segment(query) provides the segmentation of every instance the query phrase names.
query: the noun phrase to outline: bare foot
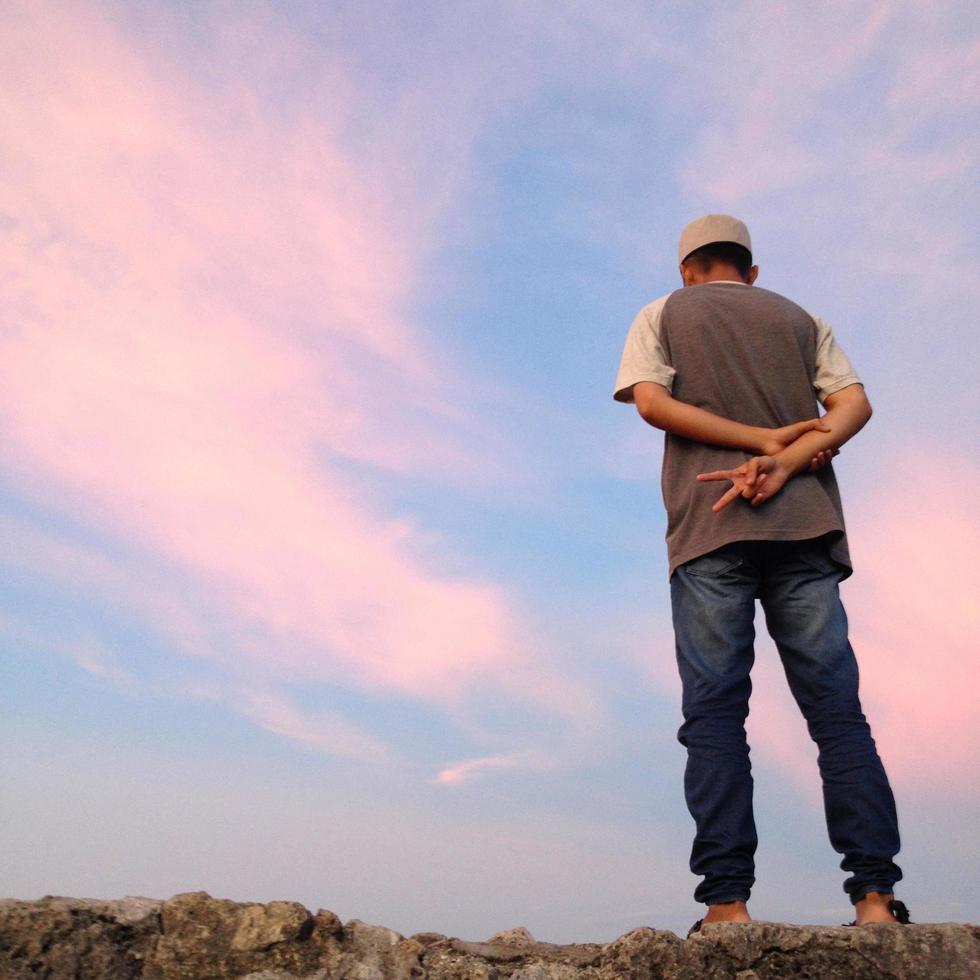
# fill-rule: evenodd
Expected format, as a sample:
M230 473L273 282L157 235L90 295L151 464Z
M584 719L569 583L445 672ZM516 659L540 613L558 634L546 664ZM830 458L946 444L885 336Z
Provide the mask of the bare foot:
M871 891L855 904L856 918L856 925L860 926L872 923L894 923L898 921L888 907L888 902L894 898L893 894L878 893Z
M719 922L732 922L747 923L752 921L745 902L740 901L709 905L707 913L703 920L704 924Z

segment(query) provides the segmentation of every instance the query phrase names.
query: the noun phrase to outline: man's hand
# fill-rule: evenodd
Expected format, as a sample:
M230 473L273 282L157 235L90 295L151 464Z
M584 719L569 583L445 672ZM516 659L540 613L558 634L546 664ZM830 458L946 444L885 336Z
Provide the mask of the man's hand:
M747 498L752 506L757 506L774 496L780 491L792 474L790 468L771 455L753 457L737 468L700 474L696 477L701 482L730 480L733 484L712 507L713 512L718 513L739 497ZM810 460L809 471L814 473L828 463L838 451L827 449L819 452Z
M787 480L800 473L813 472L829 462L828 453L832 456L867 423L873 412L861 384L856 382L828 395L824 401L828 413L820 419L807 421L775 430L767 430L766 438L781 442L787 438L791 440L775 454L767 453L754 457L736 469L699 474L698 480L729 480L733 484L713 506L713 511L717 513L739 496L749 499L752 506L757 506L780 491Z
M774 456L809 431L831 432L830 428L821 417L803 421L771 430L768 437L762 446L762 455Z
M739 497L751 500L760 492L768 477L768 470L775 462L772 456L760 456L751 459L734 469L722 470L698 474L697 479L702 482L713 481L731 481L732 485L716 502L712 507L713 512L718 513Z
M769 455L754 457L736 468L699 474L696 478L702 482L727 480L732 482L732 486L720 497L712 507L713 512L718 513L739 497L749 500L752 506L757 506L780 490L788 478L788 472L781 473L776 459Z
M808 467L808 471L812 473L817 471L830 462L833 457L839 455L840 450L836 449L825 449L818 452L811 460Z

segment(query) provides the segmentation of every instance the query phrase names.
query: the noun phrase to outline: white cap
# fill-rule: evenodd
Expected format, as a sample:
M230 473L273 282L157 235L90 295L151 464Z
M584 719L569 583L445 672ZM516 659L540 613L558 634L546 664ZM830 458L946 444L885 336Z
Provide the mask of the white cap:
M705 245L722 242L731 242L745 247L751 255L752 250L751 241L747 227L742 221L728 215L710 214L696 219L685 227L680 237L679 248L679 261L683 262L692 252Z

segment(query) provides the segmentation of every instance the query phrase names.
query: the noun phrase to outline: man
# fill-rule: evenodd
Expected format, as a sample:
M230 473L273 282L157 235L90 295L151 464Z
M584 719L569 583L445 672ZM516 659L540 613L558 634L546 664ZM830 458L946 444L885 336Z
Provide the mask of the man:
M754 286L758 274L746 225L728 215L707 215L687 225L680 238L679 257L683 287L643 308L629 330L613 397L635 404L644 421L666 432L661 484L668 516L667 543L676 652L683 688L680 742L688 749L684 794L696 826L690 869L702 877L694 896L709 907L703 922L747 922L757 840L752 808L752 777L744 726L751 687L755 602L759 598L793 693L817 745L829 836L849 876L843 886L855 907L857 925L909 920L904 904L894 900L893 886L903 875L893 859L900 846L894 799L858 698L858 673L837 584L851 573L841 502L830 457L870 419L871 409L860 380L825 322L780 295ZM713 482L732 482L719 499ZM827 411L818 419L818 399Z

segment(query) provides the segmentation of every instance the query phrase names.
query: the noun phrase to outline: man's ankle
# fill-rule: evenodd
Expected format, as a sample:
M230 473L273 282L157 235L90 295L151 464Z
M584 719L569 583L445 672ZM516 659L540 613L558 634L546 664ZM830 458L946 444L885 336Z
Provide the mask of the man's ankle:
M874 922L892 922L897 921L888 904L894 899L894 894L890 892L869 891L855 903L856 921L858 925Z
M746 902L739 900L721 903L709 903L707 915L703 918L705 923L722 922L747 922L751 921Z

